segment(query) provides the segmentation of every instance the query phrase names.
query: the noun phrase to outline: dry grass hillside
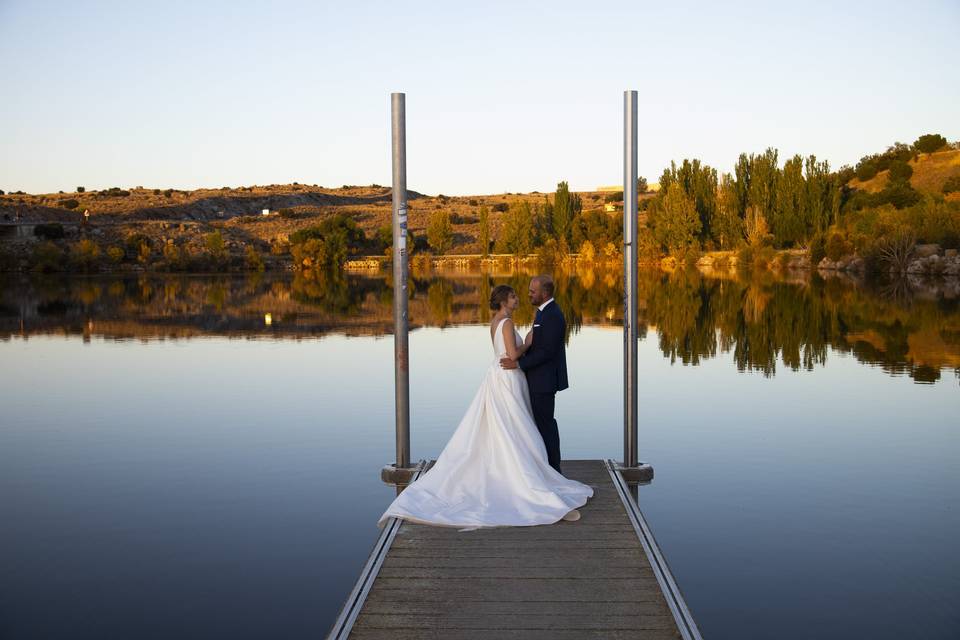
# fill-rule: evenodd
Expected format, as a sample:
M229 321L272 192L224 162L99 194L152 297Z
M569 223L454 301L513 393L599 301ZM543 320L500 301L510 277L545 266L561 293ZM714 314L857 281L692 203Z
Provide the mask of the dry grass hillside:
M960 176L960 150L948 150L932 153L922 153L914 160L907 162L913 170L913 174L910 179L911 186L918 191L932 193L941 193L943 186L947 179L953 176ZM884 170L869 180L861 181L856 178L850 181L849 186L856 189L861 189L871 193L876 193L882 190L889 182L889 170ZM960 192L946 195L948 199L960 200Z
M373 238L380 227L391 224L391 189L378 185L331 188L295 183L291 184L187 191L169 189L137 188L50 194L13 193L0 196L0 223L18 221L32 223L50 222L79 223L85 210L90 212L90 225L104 243L119 243L132 233L143 233L161 242L182 240L220 229L230 249L249 244L262 251L285 240L294 232L315 225L326 217L342 213L353 219L369 238ZM411 190L408 195L409 228L419 236L425 233L431 214L438 210L450 211L455 239L451 254L479 253L479 214L482 207L489 208L493 238L497 235L506 207L518 200L542 203L547 196L541 193L464 196L427 196ZM604 210L607 193L581 192L584 210ZM264 209L271 211L269 215L261 215ZM622 215L617 210L609 215Z

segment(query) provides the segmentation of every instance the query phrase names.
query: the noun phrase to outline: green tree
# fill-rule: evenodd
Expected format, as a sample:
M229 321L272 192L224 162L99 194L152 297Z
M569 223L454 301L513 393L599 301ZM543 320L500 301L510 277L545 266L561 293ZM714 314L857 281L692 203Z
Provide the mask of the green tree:
M759 216L769 222L771 216L776 208L776 199L778 191L778 184L781 176L778 166L778 151L769 147L762 155L750 155L750 188L748 194L748 204L755 209L754 217Z
M890 164L889 171L889 180L892 182L907 182L913 174L913 169L906 161L898 160Z
M749 206L749 195L752 181L751 168L751 159L745 153L741 153L735 166L735 178L734 185L736 196L737 215L741 220L745 220L747 207Z
M444 254L452 247L453 241L453 232L449 210L437 210L431 214L427 229L427 241L431 248L438 254Z
M217 262L222 262L226 257L227 253L224 239L221 232L218 230L205 235L205 248L210 257Z
M551 225L553 233L553 237L557 240L558 250L563 253L568 253L570 244L572 225L576 216L581 212L582 204L579 196L571 193L567 181L559 182L555 193L551 219Z
M575 219L572 231L572 246L579 247L586 241L591 242L595 248L601 248L612 242L618 245L622 243L622 216L612 216L598 210L592 210L582 213Z
M485 259L489 254L491 236L490 225L490 211L485 205L479 209L479 241L481 254Z
M800 155L796 155L784 163L781 177L777 184L778 192L775 202L775 207L770 216L770 222L775 241L778 246L791 246L802 241L805 237L807 232L807 196L806 182L803 175L803 161Z
M718 246L722 249L731 249L737 247L744 235L743 222L739 214L739 204L736 181L728 174L724 174L720 183L717 201L717 209L712 228L713 234Z
M716 215L717 173L715 169L701 163L699 159L685 159L679 167L673 161L661 176L661 193L665 194L673 183L677 183L688 197L692 199L700 221L699 239L703 241L713 237L711 228L713 219Z
M937 151L947 145L947 141L941 134L926 134L920 136L913 145L913 147L916 151L924 153L929 153Z
M829 226L831 220L836 189L836 180L831 176L828 161L818 162L815 155L810 155L805 162L806 218L805 222L806 226L805 240L809 240L814 234L821 233Z
M498 241L498 251L518 255L527 255L532 252L534 245L533 209L529 202L517 200L513 202L503 218L503 226Z
M678 182L673 182L669 185L665 197L653 207L651 219L654 235L659 244L672 254L680 254L685 252L696 244L698 235L701 230L700 220L695 207L694 201L684 191Z
M392 252L393 238L393 229L391 224L385 224L378 227L375 238L379 252L388 254Z

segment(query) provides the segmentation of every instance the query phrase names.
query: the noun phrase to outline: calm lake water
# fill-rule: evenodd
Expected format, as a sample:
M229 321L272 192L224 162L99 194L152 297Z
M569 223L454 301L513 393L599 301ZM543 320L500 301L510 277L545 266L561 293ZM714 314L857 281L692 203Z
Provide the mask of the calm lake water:
M0 638L314 638L327 632L378 534L375 523L395 492L379 481L379 467L393 460L393 356L390 282L384 275L341 277L93 277L0 279ZM702 277L697 274L641 275L640 450L657 471L653 484L640 488L639 501L706 638L957 638L960 634L960 464L960 304L951 292L920 283L864 286L842 280ZM416 276L410 310L412 456L435 458L466 408L491 357L485 300L496 283L527 287L523 273ZM558 276L559 299L571 326L568 349L571 386L556 401L565 458L619 458L622 454L622 310L620 273L585 272ZM533 314L526 304L518 313L518 324L529 324Z

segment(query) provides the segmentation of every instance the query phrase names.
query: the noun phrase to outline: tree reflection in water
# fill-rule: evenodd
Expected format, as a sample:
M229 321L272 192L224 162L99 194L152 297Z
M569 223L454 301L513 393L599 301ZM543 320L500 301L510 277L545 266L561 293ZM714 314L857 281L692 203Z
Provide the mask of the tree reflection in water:
M692 366L730 352L737 369L774 376L778 366L808 370L826 363L830 350L854 355L859 361L879 366L892 375L908 375L918 382L936 382L944 370L960 373L960 311L948 288L901 281L866 286L843 278L824 280L816 275L789 280L762 271L743 278L723 274L706 276L695 271L640 271L638 324L642 340L654 329L664 357ZM355 275L336 272L299 272L294 274L86 276L0 276L0 338L45 334L91 335L111 339L173 339L209 335L285 338L320 336L333 332L354 335L384 335L392 333L392 284L390 274ZM508 268L502 272L460 271L454 274L414 273L409 284L410 328L486 323L492 315L487 303L493 285L511 284L524 301L531 273ZM554 272L559 301L568 321L568 339L586 325L622 325L623 277L619 270L569 269ZM520 327L533 323L533 306L522 303L514 318Z

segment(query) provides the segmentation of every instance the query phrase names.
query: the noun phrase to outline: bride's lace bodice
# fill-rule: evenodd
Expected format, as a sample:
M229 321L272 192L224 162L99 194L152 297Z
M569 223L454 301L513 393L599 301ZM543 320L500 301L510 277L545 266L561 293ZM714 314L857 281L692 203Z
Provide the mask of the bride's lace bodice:
M503 318L499 323L495 331L493 343L494 349L494 354L496 359L507 356L503 335L502 327L507 318ZM515 346L519 347L524 343L518 331L514 329Z

